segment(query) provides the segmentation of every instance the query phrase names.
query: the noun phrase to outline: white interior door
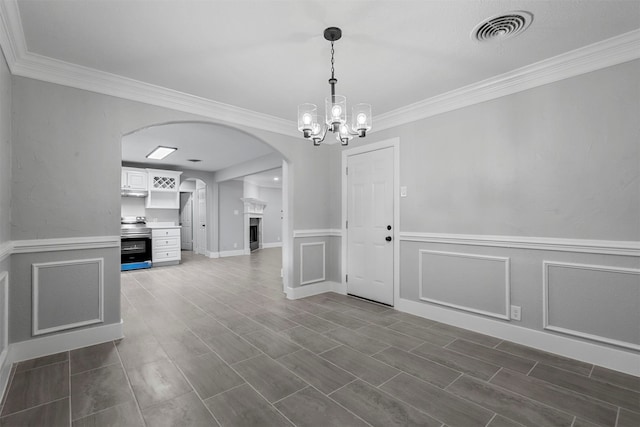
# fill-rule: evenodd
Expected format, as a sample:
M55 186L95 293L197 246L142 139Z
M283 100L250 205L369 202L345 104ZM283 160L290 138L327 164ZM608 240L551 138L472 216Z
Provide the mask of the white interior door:
M348 170L347 177L347 270L348 278L346 291L350 294L386 304L393 305L394 286L393 282L394 250L393 236L394 214L394 156L393 147L348 156L347 161Z
M197 194L198 211L197 224L197 252L201 254L206 254L206 188L199 188L196 190Z
M192 206L193 200L193 193L181 193L181 221L181 247L185 250L193 250L193 228L192 224L193 212Z

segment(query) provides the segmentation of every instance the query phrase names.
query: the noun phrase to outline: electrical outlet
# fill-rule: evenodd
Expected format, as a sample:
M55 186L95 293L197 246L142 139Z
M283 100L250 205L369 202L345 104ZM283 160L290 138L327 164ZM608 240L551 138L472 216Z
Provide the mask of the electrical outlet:
M520 321L521 319L521 307L519 306L511 305L510 310L510 319L513 320Z

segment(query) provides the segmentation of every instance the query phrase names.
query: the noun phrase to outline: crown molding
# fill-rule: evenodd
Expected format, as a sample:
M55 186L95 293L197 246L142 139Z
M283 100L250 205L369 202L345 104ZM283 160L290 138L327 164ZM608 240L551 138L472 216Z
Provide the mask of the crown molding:
M251 127L299 138L295 122L189 94L31 53L27 50L17 0L0 0L0 44L12 74L139 102L185 112L244 127ZM586 73L640 58L640 29L599 42L448 92L375 116L375 131L391 128L429 117Z
M395 127L450 111L512 94L586 73L640 58L640 30L635 30L630 32L561 54L518 69L439 95L397 109L374 117L376 131Z
M0 1L0 42L12 74L43 81L148 104L199 115L232 124L264 130L295 137L300 136L295 122L182 92L101 71L32 53L27 50L17 0Z

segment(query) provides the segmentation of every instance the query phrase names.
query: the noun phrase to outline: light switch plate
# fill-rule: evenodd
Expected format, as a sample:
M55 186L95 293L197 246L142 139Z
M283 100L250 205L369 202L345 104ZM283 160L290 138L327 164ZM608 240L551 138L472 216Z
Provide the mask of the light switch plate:
M407 197L407 187L405 186L401 186L400 189L400 196L403 197Z

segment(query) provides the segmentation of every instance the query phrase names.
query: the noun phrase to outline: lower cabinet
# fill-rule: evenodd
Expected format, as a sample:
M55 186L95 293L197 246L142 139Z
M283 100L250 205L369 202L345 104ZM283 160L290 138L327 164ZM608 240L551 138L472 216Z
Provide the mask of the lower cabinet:
M174 264L178 264L181 259L180 234L180 228L167 228L155 229L152 229L152 261L154 265Z

